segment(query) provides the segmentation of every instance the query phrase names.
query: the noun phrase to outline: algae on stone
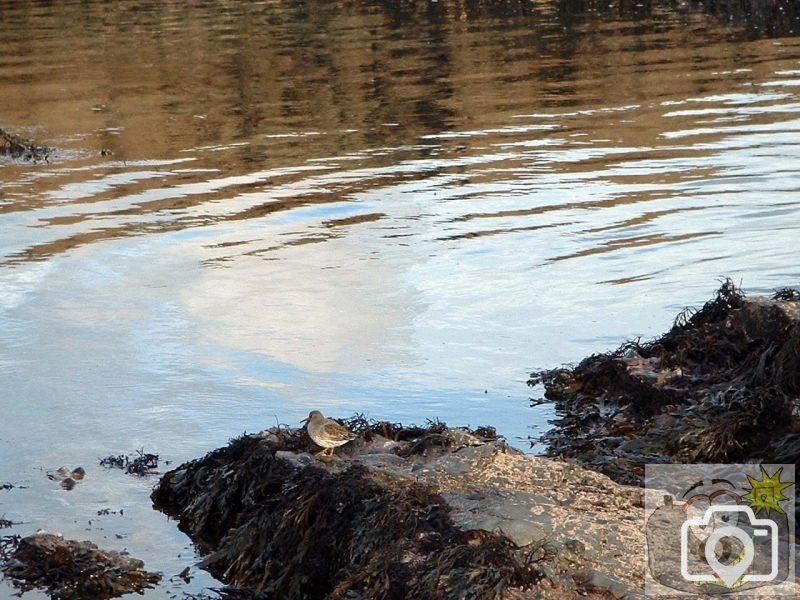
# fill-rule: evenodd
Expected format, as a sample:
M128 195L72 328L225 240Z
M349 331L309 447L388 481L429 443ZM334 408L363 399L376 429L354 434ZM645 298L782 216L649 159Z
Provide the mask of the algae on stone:
M360 422L358 417L344 423L362 436L340 455L323 461L307 453L314 448L303 431L278 428L232 440L230 444L165 474L152 496L157 508L179 519L179 526L207 553L202 566L228 585L225 592L229 598L468 598L570 598L581 591L583 569L602 569L602 576L626 589L637 586L640 569L631 569L631 561L614 558L642 543L609 541L615 528L632 537L640 534L638 526L598 525L587 519L584 504L595 507L592 515L628 513L636 506L639 490L624 490L601 475L583 471L573 480L573 468L520 453L510 448L490 429L453 429L438 421L420 429L396 424ZM614 556L601 560L595 539L609 545ZM567 547L587 549L585 554L576 554ZM580 510L565 506L576 502Z
M779 290L773 298L747 298L730 280L726 280L713 298L698 311L686 310L679 314L672 328L660 338L647 342L631 341L612 352L590 356L573 368L564 368L533 374L529 384L544 383L547 398L554 400L560 415L555 428L543 437L550 456L575 458L621 482L641 485L645 463L678 462L795 462L800 454L800 306L796 290Z

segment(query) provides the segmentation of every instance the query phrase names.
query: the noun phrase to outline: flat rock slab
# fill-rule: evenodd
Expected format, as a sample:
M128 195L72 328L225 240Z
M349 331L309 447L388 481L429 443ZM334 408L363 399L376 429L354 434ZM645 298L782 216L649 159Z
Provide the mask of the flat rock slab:
M602 572L633 589L642 587L644 546L643 523L643 494L641 489L617 484L605 476L570 464L526 455L488 444L481 448L467 448L451 456L437 458L419 477L430 484L446 498L453 509L453 519L460 527L489 530L504 534L519 547L545 543L556 556L580 564L581 568ZM460 465L455 473L451 462Z

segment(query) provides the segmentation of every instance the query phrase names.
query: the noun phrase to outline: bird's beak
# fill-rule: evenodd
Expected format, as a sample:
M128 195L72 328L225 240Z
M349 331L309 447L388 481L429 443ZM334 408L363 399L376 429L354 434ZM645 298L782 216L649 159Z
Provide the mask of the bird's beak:
M310 419L310 417L306 417L308 418L303 419L300 423L304 425L308 423Z

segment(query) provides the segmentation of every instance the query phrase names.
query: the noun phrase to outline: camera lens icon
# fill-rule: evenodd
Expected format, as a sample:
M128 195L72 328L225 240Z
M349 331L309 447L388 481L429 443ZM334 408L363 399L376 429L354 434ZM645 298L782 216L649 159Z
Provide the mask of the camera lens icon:
M687 519L681 526L681 574L684 579L691 582L711 583L721 579L729 589L739 582L743 584L750 582L767 582L775 580L778 575L779 554L778 549L779 540L777 523L769 519L758 519L749 505L710 505L701 517ZM705 560L713 573L691 573L689 569L689 545L688 541L690 528L707 528L715 523L730 523L721 527L715 527L706 540L703 548ZM753 563L756 551L753 536L760 537L770 536L767 540L771 549L770 573L747 573ZM735 539L741 547L741 551L735 562L725 563L718 559L716 553L717 544L728 539ZM747 525L750 532L746 531L737 525Z

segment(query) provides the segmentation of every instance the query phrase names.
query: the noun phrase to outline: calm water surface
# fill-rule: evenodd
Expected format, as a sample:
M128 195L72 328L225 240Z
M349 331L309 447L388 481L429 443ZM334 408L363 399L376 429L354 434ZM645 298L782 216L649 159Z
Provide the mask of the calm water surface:
M0 481L23 487L0 493L0 516L19 523L14 534L42 528L130 552L165 574L165 583L149 599L215 584L199 570L189 586L171 578L196 559L190 542L149 505L152 483L98 468L97 457L145 448L175 463L200 455L242 432L298 421L314 407L340 417L362 412L374 418L415 422L438 418L453 424L491 424L520 447L547 427L551 407L529 407L528 372L576 360L635 336L652 337L668 327L677 309L706 300L725 274L754 294L800 283L800 39L792 37L793 12L774 22L743 21L668 2L595 12L563 2L505 3L501 10L447 1L392 8L389 3L217 2L0 2L0 126L58 148L48 162L24 163L0 159ZM43 472L63 465L86 467L88 479L71 492L61 491ZM97 515L105 507L125 515Z

